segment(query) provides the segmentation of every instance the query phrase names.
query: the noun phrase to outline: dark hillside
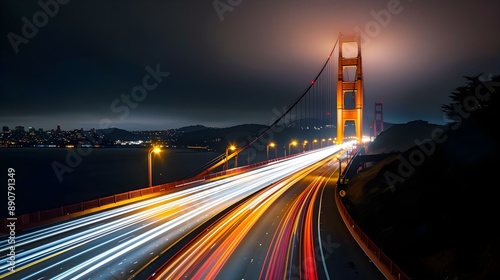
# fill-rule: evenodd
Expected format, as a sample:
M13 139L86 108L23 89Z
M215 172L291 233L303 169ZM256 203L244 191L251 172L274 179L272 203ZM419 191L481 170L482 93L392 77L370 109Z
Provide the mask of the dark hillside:
M256 124L247 124L224 128L207 128L188 131L180 135L177 142L182 145L197 145L208 146L213 149L223 152L231 143L236 145L246 141L250 138L251 139L258 135L260 131L266 128L267 126Z
M446 130L435 126L426 143L421 143L394 155L360 172L350 180L346 190L348 198L351 202L350 213L364 231L400 266L415 279L500 279L500 232L496 223L499 212L496 185L496 162L499 157L499 144L491 126L491 121L499 119L500 109L497 96L499 82L494 90L480 95L489 97L464 119L451 123ZM404 135L398 134L406 129L386 130L387 148L394 144L394 139L409 139ZM472 95L478 87L477 80L472 80L467 88ZM417 125L409 122L408 127Z

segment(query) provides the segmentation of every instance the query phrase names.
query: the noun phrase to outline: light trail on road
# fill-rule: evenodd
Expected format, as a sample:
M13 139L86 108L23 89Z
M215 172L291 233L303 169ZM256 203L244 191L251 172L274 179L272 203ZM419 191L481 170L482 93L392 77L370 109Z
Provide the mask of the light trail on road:
M224 266L231 266L229 259L251 229L262 217L278 198L313 171L325 165L327 161L323 160L309 166L275 184L271 185L249 199L210 226L210 232L204 232L187 245L163 266L151 279L216 279ZM265 259L262 263L259 279L289 279L295 271L292 271L292 260L298 256L298 267L304 268L303 276L307 279L318 279L316 259L316 252L313 235L314 215L314 202L318 197L322 186L327 178L323 176L317 176L289 206L285 211L269 245ZM230 275L229 278L244 278L235 271L235 275ZM322 175L331 172L331 168L325 168ZM293 252L293 247L300 247L300 252ZM300 240L300 244L294 244L294 240ZM328 161L332 161L331 157Z
M127 279L134 276L146 265L173 246L178 240L186 236L196 228L239 201L272 185L279 188L275 183L339 151L342 146L330 146L266 165L257 169L173 192L162 196L108 210L38 229L19 233L16 237L16 264L14 272L8 271L7 257L0 264L0 278L13 279L39 279L43 278L58 279L93 279L100 278ZM5 238L0 244L0 254L5 256L10 249Z

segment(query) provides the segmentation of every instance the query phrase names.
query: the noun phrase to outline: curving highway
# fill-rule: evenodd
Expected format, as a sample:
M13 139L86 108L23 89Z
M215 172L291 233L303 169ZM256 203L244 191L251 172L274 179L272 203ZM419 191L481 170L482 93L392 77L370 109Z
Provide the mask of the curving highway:
M152 274L149 279L378 279L386 279L366 256L348 232L335 207L333 198L334 184L339 177L332 177L338 168L337 161L332 157L328 157L297 172L292 175L266 187L210 225L210 230L200 233Z
M225 257L218 259L219 271L208 272L207 277L214 276L225 271L224 263L233 263L232 259L238 255L252 231L260 225L262 220L255 217L267 216L266 209L274 208L285 194L293 189L294 183L310 174L316 164L340 151L340 146L330 146L239 174L200 184L196 186L128 205L111 209L52 225L18 233L16 237L14 271L9 270L7 254L11 249L5 237L0 243L0 253L3 257L0 263L0 279L128 279L136 277L141 280L140 273L161 256L171 251L179 241L193 233L199 227L222 213L231 212L218 219L218 223L230 217L240 208L245 218L235 218L225 223L231 225L229 232L221 232L210 228L187 244L194 244L203 236L210 236L210 241L219 240L209 245L210 250L216 250ZM280 226L267 234L274 236L275 232L282 233L283 237L277 236L272 244L280 244L285 239L290 249L297 245L295 237L286 237L292 227L292 232L297 232L308 225L301 222L286 223L280 222ZM299 252L299 261L291 257L286 269L292 269L295 264L302 265L308 261L314 245L307 245L309 252ZM280 265L279 257L266 250L265 263L271 265ZM300 199L314 201L319 196L314 186L310 186L311 193ZM301 206L298 201L292 209L297 213L311 211L310 207ZM304 245L309 243L318 235L308 232ZM311 223L310 213L298 219ZM231 234L240 232L234 241ZM266 243L262 243L259 247L264 248ZM293 217L293 210L288 216ZM249 220L248 216L256 216Z

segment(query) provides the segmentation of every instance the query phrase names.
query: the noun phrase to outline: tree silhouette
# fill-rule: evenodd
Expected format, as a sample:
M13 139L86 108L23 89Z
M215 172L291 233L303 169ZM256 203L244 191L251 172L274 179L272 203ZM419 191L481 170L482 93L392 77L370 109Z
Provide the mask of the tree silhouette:
M490 122L493 120L498 119L499 110L498 103L498 94L500 87L500 75L485 77L482 73L476 76L463 76L466 80L466 85L457 87L450 95L451 103L442 105L442 110L451 121L450 125L452 126L462 122L465 120L470 120L475 122L479 121Z

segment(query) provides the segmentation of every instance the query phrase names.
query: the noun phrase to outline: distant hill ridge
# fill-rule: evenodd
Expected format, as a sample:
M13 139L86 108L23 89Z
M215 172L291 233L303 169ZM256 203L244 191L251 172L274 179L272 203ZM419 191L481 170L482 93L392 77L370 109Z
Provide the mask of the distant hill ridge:
M178 132L187 133L197 131L203 130L208 128L208 127L201 125L190 125L192 126L187 126L176 129Z
M428 123L427 121L419 120L414 121L411 121L404 124L395 124L380 133L368 147L366 153L369 154L390 153L396 151L404 151L416 145L416 142L420 142L432 138L432 134L435 129L447 130L446 126Z

